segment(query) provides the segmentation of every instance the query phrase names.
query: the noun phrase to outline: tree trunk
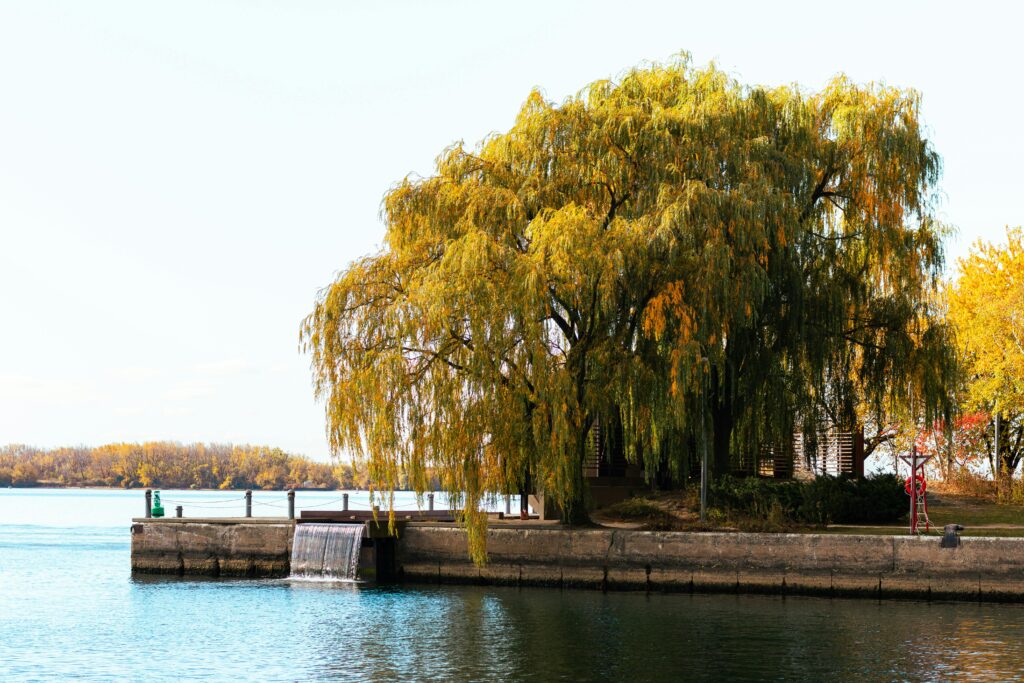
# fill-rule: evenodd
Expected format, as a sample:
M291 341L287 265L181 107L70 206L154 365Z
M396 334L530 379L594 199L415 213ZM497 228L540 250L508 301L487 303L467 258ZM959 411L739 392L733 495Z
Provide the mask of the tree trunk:
M709 393L708 402L709 422L708 426L709 430L708 434L711 460L710 474L714 477L719 477L731 473L731 455L730 450L731 436L734 425L733 407L731 398L727 387L721 389L713 373L712 379L713 387Z
M607 421L607 430L602 424L605 449L603 455L607 458L610 473L616 476L625 475L625 468L628 464L624 448L623 429L620 406L615 405L610 412Z
M590 429L584 429L576 438L576 461L573 476L574 480L571 491L562 504L562 523L576 525L589 523L589 517L586 507L586 484L583 477L583 466L586 456L587 437Z
M1012 415L1006 420L1007 426L1005 433L1004 466L1011 474L1015 472L1021 460L1022 453L1021 448L1024 441L1024 427L1021 426L1019 416L1010 414Z
M571 499L564 501L562 508L562 522L571 525L584 525L589 523L590 519L586 507L585 485L580 476L579 481L579 486L573 493Z
M710 474L714 477L720 477L732 473L731 435L735 427L735 417L738 399L734 393L732 382L731 362L728 358L731 344L726 348L726 358L721 365L713 365L709 376L710 385L707 393L708 433L711 465Z
M562 522L569 524L584 524L590 522L586 507L586 490L583 475L583 465L586 459L588 438L595 416L587 414L585 407L588 341L581 339L571 348L567 361L568 368L572 374L575 386L576 402L575 410L579 411L579 419L575 441L575 457L570 490L562 502Z
M571 503L570 507L562 509L562 523L570 525L587 525L590 521L589 515L586 509L585 500L585 496L581 494L577 496Z

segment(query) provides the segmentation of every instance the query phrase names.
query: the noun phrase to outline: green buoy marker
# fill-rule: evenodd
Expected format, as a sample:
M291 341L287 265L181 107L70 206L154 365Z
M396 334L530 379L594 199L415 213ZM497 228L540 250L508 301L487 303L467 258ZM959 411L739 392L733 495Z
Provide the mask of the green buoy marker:
M162 518L164 515L164 509L162 506L160 498L160 492L155 490L154 495L154 502L151 513L153 518Z

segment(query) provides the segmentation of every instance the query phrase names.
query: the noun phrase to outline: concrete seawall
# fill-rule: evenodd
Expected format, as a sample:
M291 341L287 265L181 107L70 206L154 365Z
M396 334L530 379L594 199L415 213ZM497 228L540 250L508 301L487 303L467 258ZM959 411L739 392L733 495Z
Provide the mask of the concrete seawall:
M581 587L613 590L755 592L848 596L1007 601L1024 601L1024 539L998 538L964 538L960 548L942 549L936 537L912 537L793 534L687 533L600 529L592 530L493 528L488 531L489 564L477 568L467 558L466 534L460 529L409 525L397 547L397 572L406 581L416 581Z
M494 525L488 532L488 565L478 568L468 558L466 532L450 524L408 523L397 542L374 543L359 570L404 581L573 587L608 590L739 592L1024 602L1024 538L964 538L959 548L941 549L938 537L657 532L603 529L573 529L534 525ZM133 520L131 569L139 574L193 575L229 577L279 577L288 575L294 524L288 519L211 519Z
M131 562L133 572L143 574L208 576L215 577L280 577L288 575L294 525L290 520L226 519L210 519L202 520L169 518L158 521L135 519L132 527Z

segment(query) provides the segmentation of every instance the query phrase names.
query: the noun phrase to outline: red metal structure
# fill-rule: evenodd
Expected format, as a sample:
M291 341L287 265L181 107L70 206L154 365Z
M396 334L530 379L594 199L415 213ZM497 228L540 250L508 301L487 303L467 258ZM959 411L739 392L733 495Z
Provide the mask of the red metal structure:
M918 455L916 444L912 446L910 455L903 455L899 457L910 466L910 476L906 479L905 489L910 498L910 534L920 534L922 523L926 532L930 530L930 522L927 511L927 484L924 474L924 465L934 456L928 455Z

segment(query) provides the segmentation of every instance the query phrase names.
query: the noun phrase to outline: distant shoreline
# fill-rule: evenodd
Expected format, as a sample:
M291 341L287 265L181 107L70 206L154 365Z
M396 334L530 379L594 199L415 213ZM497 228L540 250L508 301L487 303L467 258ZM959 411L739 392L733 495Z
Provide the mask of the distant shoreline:
M227 488L223 489L211 488L183 488L179 487L154 485L148 486L131 486L127 487L103 485L71 484L65 484L46 482L39 482L34 484L8 485L0 488L15 489L76 489L99 490L127 490L143 491L147 489L158 490L168 490L206 492L243 492L247 490L271 492L285 492L291 490L302 492L357 491L361 489L299 488L292 489L284 488L263 489L259 488Z
M276 488L268 489L254 488L250 489L244 488L186 488L154 485L146 487L140 486L132 486L126 487L103 485L64 484L45 482L40 482L35 484L7 485L0 486L0 490L10 489L27 490L37 489L66 490L72 490L76 489L87 490L132 491L143 491L147 489L163 491L168 490L190 492L207 492L214 493L237 492L243 493L249 489L255 493L264 492L268 493L273 492L283 493L292 490L299 492L312 492L369 493L369 489L319 488ZM416 493L411 489L395 489L395 493ZM428 493L443 493L439 490L425 491L424 496Z
M44 449L14 444L0 447L0 487L28 488L34 486L66 488L75 486L85 488L154 488L142 482L158 482L162 488L179 488L183 490L286 490L293 485L309 490L367 489L371 483L363 472L344 462L318 462L268 446L164 442L113 443L95 447L68 447Z

